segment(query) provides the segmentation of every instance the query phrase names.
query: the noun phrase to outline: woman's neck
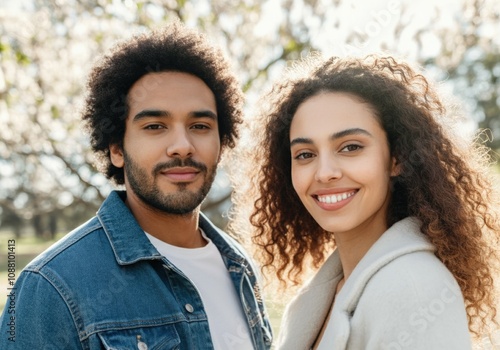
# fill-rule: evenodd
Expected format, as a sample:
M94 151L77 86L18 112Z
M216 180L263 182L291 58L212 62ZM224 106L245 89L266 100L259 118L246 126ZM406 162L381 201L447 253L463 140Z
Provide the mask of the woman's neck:
M359 262L373 245L382 235L387 229L387 224L385 220L382 222L375 222L371 221L365 222L353 230L345 232L334 233L336 245L339 253L344 275L343 280L346 282L350 275Z

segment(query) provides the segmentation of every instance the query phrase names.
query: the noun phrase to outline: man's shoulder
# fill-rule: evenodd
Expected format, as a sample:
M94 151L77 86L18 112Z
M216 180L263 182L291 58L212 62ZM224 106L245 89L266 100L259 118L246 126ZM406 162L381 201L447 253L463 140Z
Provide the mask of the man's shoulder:
M94 217L67 234L48 248L27 265L25 269L26 270L37 272L44 268L47 265L57 265L67 259L69 254L74 259L86 256L85 252L91 248L95 248L96 243L95 240L99 240L99 236L103 236L104 232L101 224L97 218Z

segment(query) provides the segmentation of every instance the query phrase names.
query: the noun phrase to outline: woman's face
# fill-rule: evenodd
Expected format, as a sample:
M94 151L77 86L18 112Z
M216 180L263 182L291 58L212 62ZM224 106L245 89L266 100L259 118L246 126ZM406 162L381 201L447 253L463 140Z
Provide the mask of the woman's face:
M371 106L350 94L334 92L324 92L309 98L300 105L293 118L290 129L290 146L292 162L292 180L294 188L307 210L322 228L330 232L364 232L365 229L386 231L387 227L386 217L390 194L390 176L397 175L395 160L391 158L387 138Z

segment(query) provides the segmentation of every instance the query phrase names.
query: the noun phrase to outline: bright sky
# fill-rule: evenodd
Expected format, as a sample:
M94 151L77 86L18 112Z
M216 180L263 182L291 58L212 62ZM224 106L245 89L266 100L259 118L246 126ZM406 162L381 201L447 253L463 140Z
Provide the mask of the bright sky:
M437 24L442 28L450 27L453 23L453 17L460 9L462 1L452 0L443 0L439 1L429 0L341 0L339 6L332 6L332 0L317 0L317 4L321 7L326 15L327 21L322 25L303 4L303 0L293 1L290 9L292 17L304 19L311 30L311 35L313 46L318 47L327 55L337 55L360 54L379 51L383 48L388 48L390 52L406 57L411 60L416 59L417 55L428 57L436 56L440 48L439 39L432 34L427 34L422 37L423 45L419 48L413 38L416 31L428 27L429 23ZM284 0L268 0L262 2L263 9L259 24L255 28L256 33L264 38L272 33L277 33L277 29L284 20L284 16L280 9ZM0 0L0 11L5 12L20 10L23 4L29 4L33 0ZM192 0L191 6L196 8L199 13L210 10L205 0ZM113 0L113 8L132 8L136 5L130 0ZM394 37L395 26L404 24L404 28L398 37ZM221 26L229 27L238 25L229 23L220 17ZM357 36L346 45L347 40L354 32ZM275 69L276 75L280 70L278 65ZM271 78L275 77L275 72L270 73Z
M312 16L308 10L302 6L303 1L294 1L291 10L292 16L304 18L312 30L316 46L322 48L326 54L344 54L357 53L357 51L370 51L379 50L382 43L389 43L395 40L393 36L395 25L403 23L407 23L402 37L395 39L402 43L411 43L410 37L420 28L425 28L431 21L443 27L450 26L454 15L459 8L461 1L451 0L443 0L438 2L431 0L422 0L418 1L408 0L342 0L339 6L331 6L331 0L318 0L320 5L326 14L327 22L321 27L318 19ZM283 0L269 0L263 4L265 10L260 25L255 30L263 36L268 35L283 21L283 16L280 12L280 4ZM425 49L427 54L435 54L438 47L438 41L427 38ZM344 44L348 35L354 33L358 34L358 38L353 45L348 46ZM414 48L402 45L402 52L411 55ZM339 18L342 19L337 23L333 22ZM439 17L435 16L439 10Z
M395 39L400 42L400 54L411 56L415 54L416 47L411 47L412 42L411 37L417 29L424 28L431 21L439 23L443 27L449 26L462 1L452 0L443 0L439 1L429 0L341 0L339 6L333 6L331 0L318 0L318 4L323 10L329 20L321 27L318 19L313 16L308 9L303 7L303 1L292 1L291 13L294 18L305 18L312 32L313 43L317 47L321 47L326 54L348 54L379 50L384 43L391 48L395 40L393 36L395 25L403 23L408 23L401 37ZM276 28L282 23L284 17L280 10L283 0L269 0L261 2L264 10L259 24L254 30L263 37L276 32ZM33 0L0 0L0 9L6 12L20 10L25 4L29 4ZM426 54L431 55L435 54L438 47L438 41L434 38L427 36L424 48ZM124 8L136 6L129 0L114 0L112 8ZM209 10L204 0L192 0L197 12L203 12ZM357 38L352 46L344 44L348 35L356 32ZM230 23L224 22L221 18L221 25L231 27ZM440 11L436 19L436 9ZM337 23L333 22L339 18L342 19Z

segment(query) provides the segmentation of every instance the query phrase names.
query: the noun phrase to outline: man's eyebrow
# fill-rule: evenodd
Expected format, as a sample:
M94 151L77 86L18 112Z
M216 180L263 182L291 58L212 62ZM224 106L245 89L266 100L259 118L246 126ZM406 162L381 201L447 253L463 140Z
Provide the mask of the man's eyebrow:
M138 113L134 116L133 121L135 122L145 118L154 117L169 117L172 115L168 112L163 110L143 110ZM217 120L217 114L210 110L200 110L198 111L194 111L190 113L190 116L196 118L205 118L207 117L214 120Z
M197 118L201 118L206 117L210 118L216 121L218 120L217 114L210 110L202 110L198 111L195 111L191 113L192 116Z
M162 110L142 110L134 116L133 121L136 122L142 119L150 117L167 117L171 115L167 112Z
M332 141L348 136L353 135L364 135L372 137L374 136L366 130L361 128L351 128L349 129L343 130L332 134L329 138ZM313 143L312 139L299 137L294 139L290 142L290 147L291 147L297 144L313 144Z

